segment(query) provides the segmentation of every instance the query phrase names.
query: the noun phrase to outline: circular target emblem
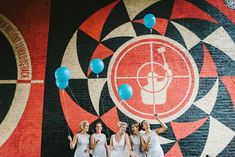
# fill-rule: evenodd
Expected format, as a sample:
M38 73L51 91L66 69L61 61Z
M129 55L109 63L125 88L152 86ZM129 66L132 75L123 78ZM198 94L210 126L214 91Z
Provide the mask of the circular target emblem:
M170 129L159 139L166 156L204 156L208 154L214 156L226 156L234 144L234 125L226 117L234 117L234 107L232 103L231 91L234 73L233 66L234 58L232 54L234 44L232 31L233 25L226 5L215 9L214 5L220 6L221 2L193 1L134 1L114 1L96 12L81 24L72 37L65 51L62 64L69 67L73 71L70 83L71 89L67 90L69 105L64 102L62 95L60 95L62 107L69 125L74 134L79 129L77 124L87 118L94 128L98 118L102 121L107 137L117 131L117 121L123 121L129 124L134 120L139 122L146 119L152 124L158 123L152 114L157 113ZM93 58L103 59L105 69L98 77L90 70L89 65ZM121 84L129 84L133 90L133 95L129 100L123 101L118 94L118 89ZM149 30L143 25L143 17L149 13L155 14L157 23L150 34ZM215 135L220 135L226 138L215 142L220 143L214 150ZM68 115L65 108L70 107ZM70 91L76 91L75 95ZM131 129L126 131L130 133ZM199 138L202 140L194 140Z
M163 120L167 122L175 119L184 113L192 104L197 94L199 81L198 70L196 65L191 55L185 48L175 41L166 37L155 35L144 35L131 40L121 46L115 53L110 62L108 70L108 84L112 99L118 108L124 113L132 118L140 121L144 119L149 119L152 123L156 123L154 120L153 114L158 113ZM121 100L118 95L118 87L125 83L131 85L134 91L133 96L130 100L124 101Z

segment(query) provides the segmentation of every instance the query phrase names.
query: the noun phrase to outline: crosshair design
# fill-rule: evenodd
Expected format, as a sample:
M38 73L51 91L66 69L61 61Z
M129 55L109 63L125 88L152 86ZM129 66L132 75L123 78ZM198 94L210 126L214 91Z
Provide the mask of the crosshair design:
M138 37L129 41L120 47L113 56L108 69L108 83L111 95L115 103L120 110L126 114L131 115L133 119L155 119L151 116L155 113L158 113L165 121L169 121L178 117L191 105L197 93L198 87L198 71L195 63L188 51L176 42L168 38L156 35L147 35L145 36ZM117 93L117 90L121 83L129 83L134 90L133 98L122 103ZM184 82L184 86L180 85L180 82ZM177 96L174 91L177 91Z

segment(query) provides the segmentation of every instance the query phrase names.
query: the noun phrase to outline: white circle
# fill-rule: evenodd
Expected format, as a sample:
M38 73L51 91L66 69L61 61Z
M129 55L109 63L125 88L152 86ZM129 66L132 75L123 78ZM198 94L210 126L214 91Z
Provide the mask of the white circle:
M135 120L140 121L144 120L144 119L130 112L125 108L123 107L116 97L113 90L117 90L117 86L116 79L114 78L116 89L113 89L112 84L111 76L114 63L116 59L119 55L124 49L125 48L131 44L140 40L153 38L156 39L160 39L168 42L174 45L182 51L186 56L189 60L193 69L193 73L195 77L195 80L193 85L192 84L191 79L191 74L189 74L190 78L190 82L189 87L193 86L193 88L192 94L189 100L183 108L175 114L172 115L166 118L161 119L165 122L168 122L173 120L177 118L183 114L192 104L197 94L199 83L198 69L194 60L188 51L181 45L177 42L169 38L163 36L157 35L143 35L130 40L119 47L112 57L108 68L108 79L107 77L110 95L112 98L115 104L118 108L121 111L126 115ZM189 89L186 94L184 99L174 108L176 108L183 103L188 94L190 89ZM151 119L147 119L150 123L155 124L159 123L155 120ZM170 46L163 43L159 43L171 48L176 52L177 52L177 50ZM131 109L142 114L144 114L143 112L137 110L130 106L129 106ZM128 52L128 49L119 59L119 60L117 64L119 64L120 60L123 58L124 54ZM170 112L175 109L170 110L164 113ZM126 101L122 101L127 105L128 105ZM178 54L185 60L181 55L179 52ZM138 45L144 44L144 42ZM136 45L132 47L132 48L136 47ZM188 65L186 64L188 69L189 69ZM115 76L116 74L116 69L115 71ZM148 114L148 115L152 115L153 114ZM153 42L156 43L158 42Z

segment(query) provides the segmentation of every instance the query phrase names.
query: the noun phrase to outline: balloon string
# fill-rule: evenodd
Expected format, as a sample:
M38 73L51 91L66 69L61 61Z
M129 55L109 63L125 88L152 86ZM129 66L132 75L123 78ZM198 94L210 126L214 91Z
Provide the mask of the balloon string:
M70 87L69 85L68 88L76 103L79 104L77 100ZM86 121L87 120L88 120L86 116L83 112L83 110L81 110L82 114ZM90 127L93 133L95 133L95 132L92 127Z
M64 115L68 118L67 104L65 99L64 90L62 90L62 94L63 100L65 104L65 114L67 115ZM69 137L70 133L68 122L67 121L67 126L68 135Z
M153 56L153 49L152 36L150 39L150 50L151 56ZM154 65L153 61L154 63L153 57L151 57L151 62L150 60L151 64L151 68L152 66L151 72L152 70L152 76L154 72L153 63ZM156 112L155 101L154 104L153 113L155 113ZM150 30L150 34L151 36L153 32L151 31L153 31L151 27ZM154 96L154 92L153 95L153 101L155 99ZM154 82L152 79L153 83L153 89L154 87Z
M103 96L101 94L101 104L103 113L103 115L105 111L104 110L104 106L102 102L103 98L102 99ZM108 126L107 127L106 132L108 136L108 138L110 138L110 134ZM104 121L106 121L106 116L104 116Z

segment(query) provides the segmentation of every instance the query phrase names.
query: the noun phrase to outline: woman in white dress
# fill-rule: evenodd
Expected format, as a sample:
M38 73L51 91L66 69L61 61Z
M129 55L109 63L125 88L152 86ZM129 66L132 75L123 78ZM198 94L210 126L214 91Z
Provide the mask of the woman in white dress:
M128 127L127 123L123 122L119 122L118 125L118 127L119 129L117 133L111 136L110 143L110 157L125 157L125 154L127 153L129 154L131 150L131 147L129 137L127 133L126 132L126 128ZM128 151L128 152L125 152L125 149L127 145Z
M94 133L91 137L90 141L90 145L91 149L93 149L92 157L107 157L108 155L108 149L107 145L106 134L105 136L102 132L101 134L102 130L102 125L99 121L96 125L96 133Z
M160 123L161 127L153 130L150 129L150 125L148 121L145 120L141 122L141 128L146 131L145 132L141 137L141 142L143 150L146 152L147 157L164 157L164 153L162 147L160 145L159 138L159 134L165 132L167 130L167 126L160 120L158 115L156 114L155 113L156 120Z
M132 124L131 125L131 129L133 134L131 135L130 136L131 147L133 152L131 155L131 157L145 157L145 153L143 151L141 146L141 142L140 138L141 136L139 130L140 132L140 128L139 123L135 122Z
M75 135L74 134L73 140L71 136L68 136L68 138L70 142L70 148L72 149L76 148L75 147L77 143L77 147L75 152L74 157L89 157L89 143L90 135L88 134L87 133L89 129L89 125L88 121L82 121L80 124L80 126L81 132Z

